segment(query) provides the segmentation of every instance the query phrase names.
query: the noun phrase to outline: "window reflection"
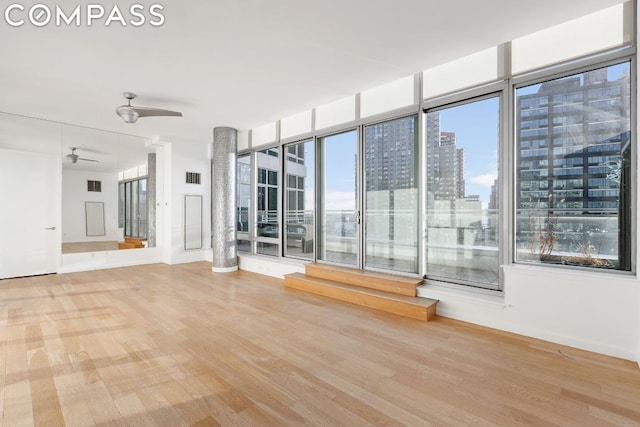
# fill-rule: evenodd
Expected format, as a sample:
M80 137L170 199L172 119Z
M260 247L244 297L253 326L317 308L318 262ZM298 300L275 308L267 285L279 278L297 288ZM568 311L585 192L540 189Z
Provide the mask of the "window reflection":
M426 148L427 248L427 277L490 288L498 288L498 193L499 97L486 99L430 112L426 116Z

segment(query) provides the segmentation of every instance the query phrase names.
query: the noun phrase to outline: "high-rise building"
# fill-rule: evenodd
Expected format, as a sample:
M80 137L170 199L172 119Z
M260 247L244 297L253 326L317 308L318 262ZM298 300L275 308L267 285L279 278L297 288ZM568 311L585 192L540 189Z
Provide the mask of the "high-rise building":
M621 127L621 120L608 120L608 111L619 115L627 95L623 92L625 76L615 80L607 79L607 69L602 69L567 78L551 81L540 85L536 93L518 96L518 206L522 208L546 207L550 202L552 207L571 209L584 209L585 213L595 212L599 209L618 209L619 182L612 178L617 172L618 164L629 138L629 130Z
M465 154L463 148L457 148L456 134L452 132L445 132L440 130L440 123L439 114L428 114L427 119L427 181L426 186L428 194L432 195L435 200L448 200L461 199L465 197Z
M585 243L591 245L598 236L600 254L607 251L613 255L618 248L608 246L605 238L607 234L616 235L618 230L617 220L625 198L621 184L621 174L629 159L629 133L628 120L620 120L628 110L629 98L628 88L629 70L619 69L619 75L610 76L608 67L543 83L518 93L517 102L517 206L524 213L523 218L529 218L545 211L556 219L554 225L559 251L571 252ZM519 225L520 231L526 233L525 227L531 228L530 219L528 226L524 220ZM605 221L608 216L613 221Z
M382 124L365 127L365 141L366 191L397 190L412 188L416 187L418 174L417 169L418 164L416 138L416 120L395 120Z

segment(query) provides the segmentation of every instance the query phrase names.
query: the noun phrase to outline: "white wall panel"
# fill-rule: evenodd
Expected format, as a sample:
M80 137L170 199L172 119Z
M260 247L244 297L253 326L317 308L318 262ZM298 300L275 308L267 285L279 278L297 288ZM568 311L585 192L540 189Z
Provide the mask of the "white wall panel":
M274 122L252 129L252 138L251 143L252 147L258 147L262 145L269 144L275 142L277 137L276 134L276 122Z
M544 30L519 38L512 41L512 73L517 73L548 65L587 54L622 45L631 39L631 6L629 1Z
M412 75L372 89L361 92L360 107L361 117L367 117L404 107L414 105L414 76Z
M497 80L502 77L503 73L499 66L501 62L498 57L499 51L498 47L493 47L427 70L423 71L423 98L426 99L467 88L477 85Z
M356 97L353 95L331 103L316 108L316 129L321 129L349 122L356 119Z
M291 116L281 120L281 139L284 139L311 132L312 130L312 111L310 110Z
M248 135L249 135L248 131L239 131L237 134L237 151L240 151L245 150L249 148L249 140Z

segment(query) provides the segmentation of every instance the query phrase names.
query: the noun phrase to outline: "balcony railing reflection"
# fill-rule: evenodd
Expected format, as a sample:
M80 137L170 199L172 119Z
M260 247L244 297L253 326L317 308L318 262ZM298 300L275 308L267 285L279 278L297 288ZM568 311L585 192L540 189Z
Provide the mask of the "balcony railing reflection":
M620 229L619 231L619 213L617 209L553 208L543 209L522 209L517 211L516 234L517 238L516 247L518 260L556 263L588 265L599 267L615 268L618 262Z

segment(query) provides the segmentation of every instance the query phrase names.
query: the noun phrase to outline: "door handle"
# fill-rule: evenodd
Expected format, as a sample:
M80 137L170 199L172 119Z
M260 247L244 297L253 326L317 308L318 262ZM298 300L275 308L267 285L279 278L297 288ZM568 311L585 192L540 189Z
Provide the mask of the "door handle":
M52 227L45 228L45 230L56 230L56 227L54 226Z

